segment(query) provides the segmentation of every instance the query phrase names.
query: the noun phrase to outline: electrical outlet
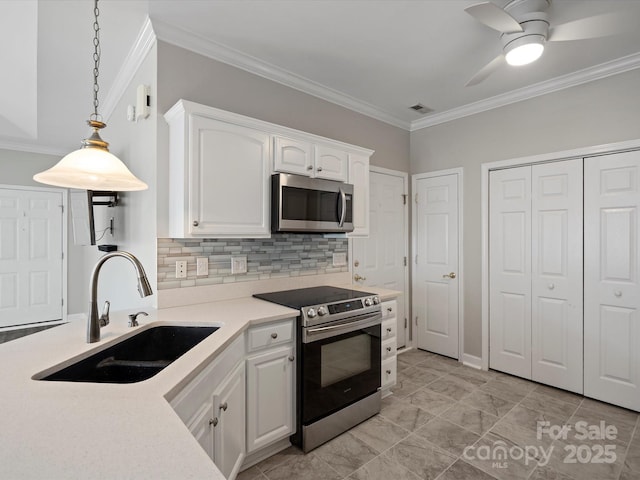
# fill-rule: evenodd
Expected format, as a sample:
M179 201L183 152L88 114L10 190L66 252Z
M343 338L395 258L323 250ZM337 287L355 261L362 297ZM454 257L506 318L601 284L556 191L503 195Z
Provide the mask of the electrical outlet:
M231 274L243 273L247 273L247 256L231 256Z
M333 266L336 267L341 266L345 266L347 263L347 258L346 253L333 253Z
M197 266L196 271L197 269L196 275L199 276L208 276L208 258L206 257L198 257L197 260Z
M186 278L187 276L187 261L176 261L176 278Z

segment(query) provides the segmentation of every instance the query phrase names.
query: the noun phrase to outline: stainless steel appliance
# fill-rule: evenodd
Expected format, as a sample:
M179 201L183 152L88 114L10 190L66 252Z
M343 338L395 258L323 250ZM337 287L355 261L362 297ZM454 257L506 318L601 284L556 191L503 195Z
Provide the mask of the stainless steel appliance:
M353 231L352 207L353 185L334 181L281 173L272 175L272 232L318 232L325 233L348 232Z
M258 298L300 310L297 332L297 373L296 432L291 438L292 443L301 447L305 453L311 450L376 414L380 411L381 359L381 310L379 297L372 293L326 286L316 287L253 295Z

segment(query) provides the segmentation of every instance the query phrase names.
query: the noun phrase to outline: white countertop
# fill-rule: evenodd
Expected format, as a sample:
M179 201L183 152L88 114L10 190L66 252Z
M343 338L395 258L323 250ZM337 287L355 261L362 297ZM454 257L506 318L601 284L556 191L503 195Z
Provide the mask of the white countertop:
M140 327L127 328L127 312L112 312L110 324L101 329L101 342L86 344L86 321L75 321L0 345L0 478L7 479L170 479L220 479L224 478L167 402L249 326L297 316L298 311L249 297L236 299L149 311L149 317L138 316ZM150 326L166 323L192 325L204 324L221 326L218 330L152 378L134 384L105 384L78 382L39 381L31 379L36 374L55 371L115 341ZM384 300L396 297L399 292L363 287L363 291L376 291Z

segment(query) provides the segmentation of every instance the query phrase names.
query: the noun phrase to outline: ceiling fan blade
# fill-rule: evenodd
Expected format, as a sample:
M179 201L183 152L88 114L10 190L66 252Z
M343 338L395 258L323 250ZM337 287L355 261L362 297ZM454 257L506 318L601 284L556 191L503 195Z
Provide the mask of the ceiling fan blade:
M517 20L504 10L491 2L483 2L465 8L465 11L479 21L489 27L503 33L508 33L523 32L523 29Z
M476 85L482 82L489 76L498 69L505 63L504 55L501 54L492 60L477 72L465 85L465 87Z
M579 40L609 36L620 34L632 30L635 26L636 22L632 15L622 12L613 12L584 18L551 27L549 31L548 41L566 41Z

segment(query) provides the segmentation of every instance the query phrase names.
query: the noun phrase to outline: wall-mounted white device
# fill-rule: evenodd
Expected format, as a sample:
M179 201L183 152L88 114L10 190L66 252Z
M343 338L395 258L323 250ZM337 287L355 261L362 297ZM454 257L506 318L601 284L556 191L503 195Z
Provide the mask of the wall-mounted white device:
M150 86L141 84L137 88L136 101L135 114L135 118L137 122L140 118L145 119L150 115Z

